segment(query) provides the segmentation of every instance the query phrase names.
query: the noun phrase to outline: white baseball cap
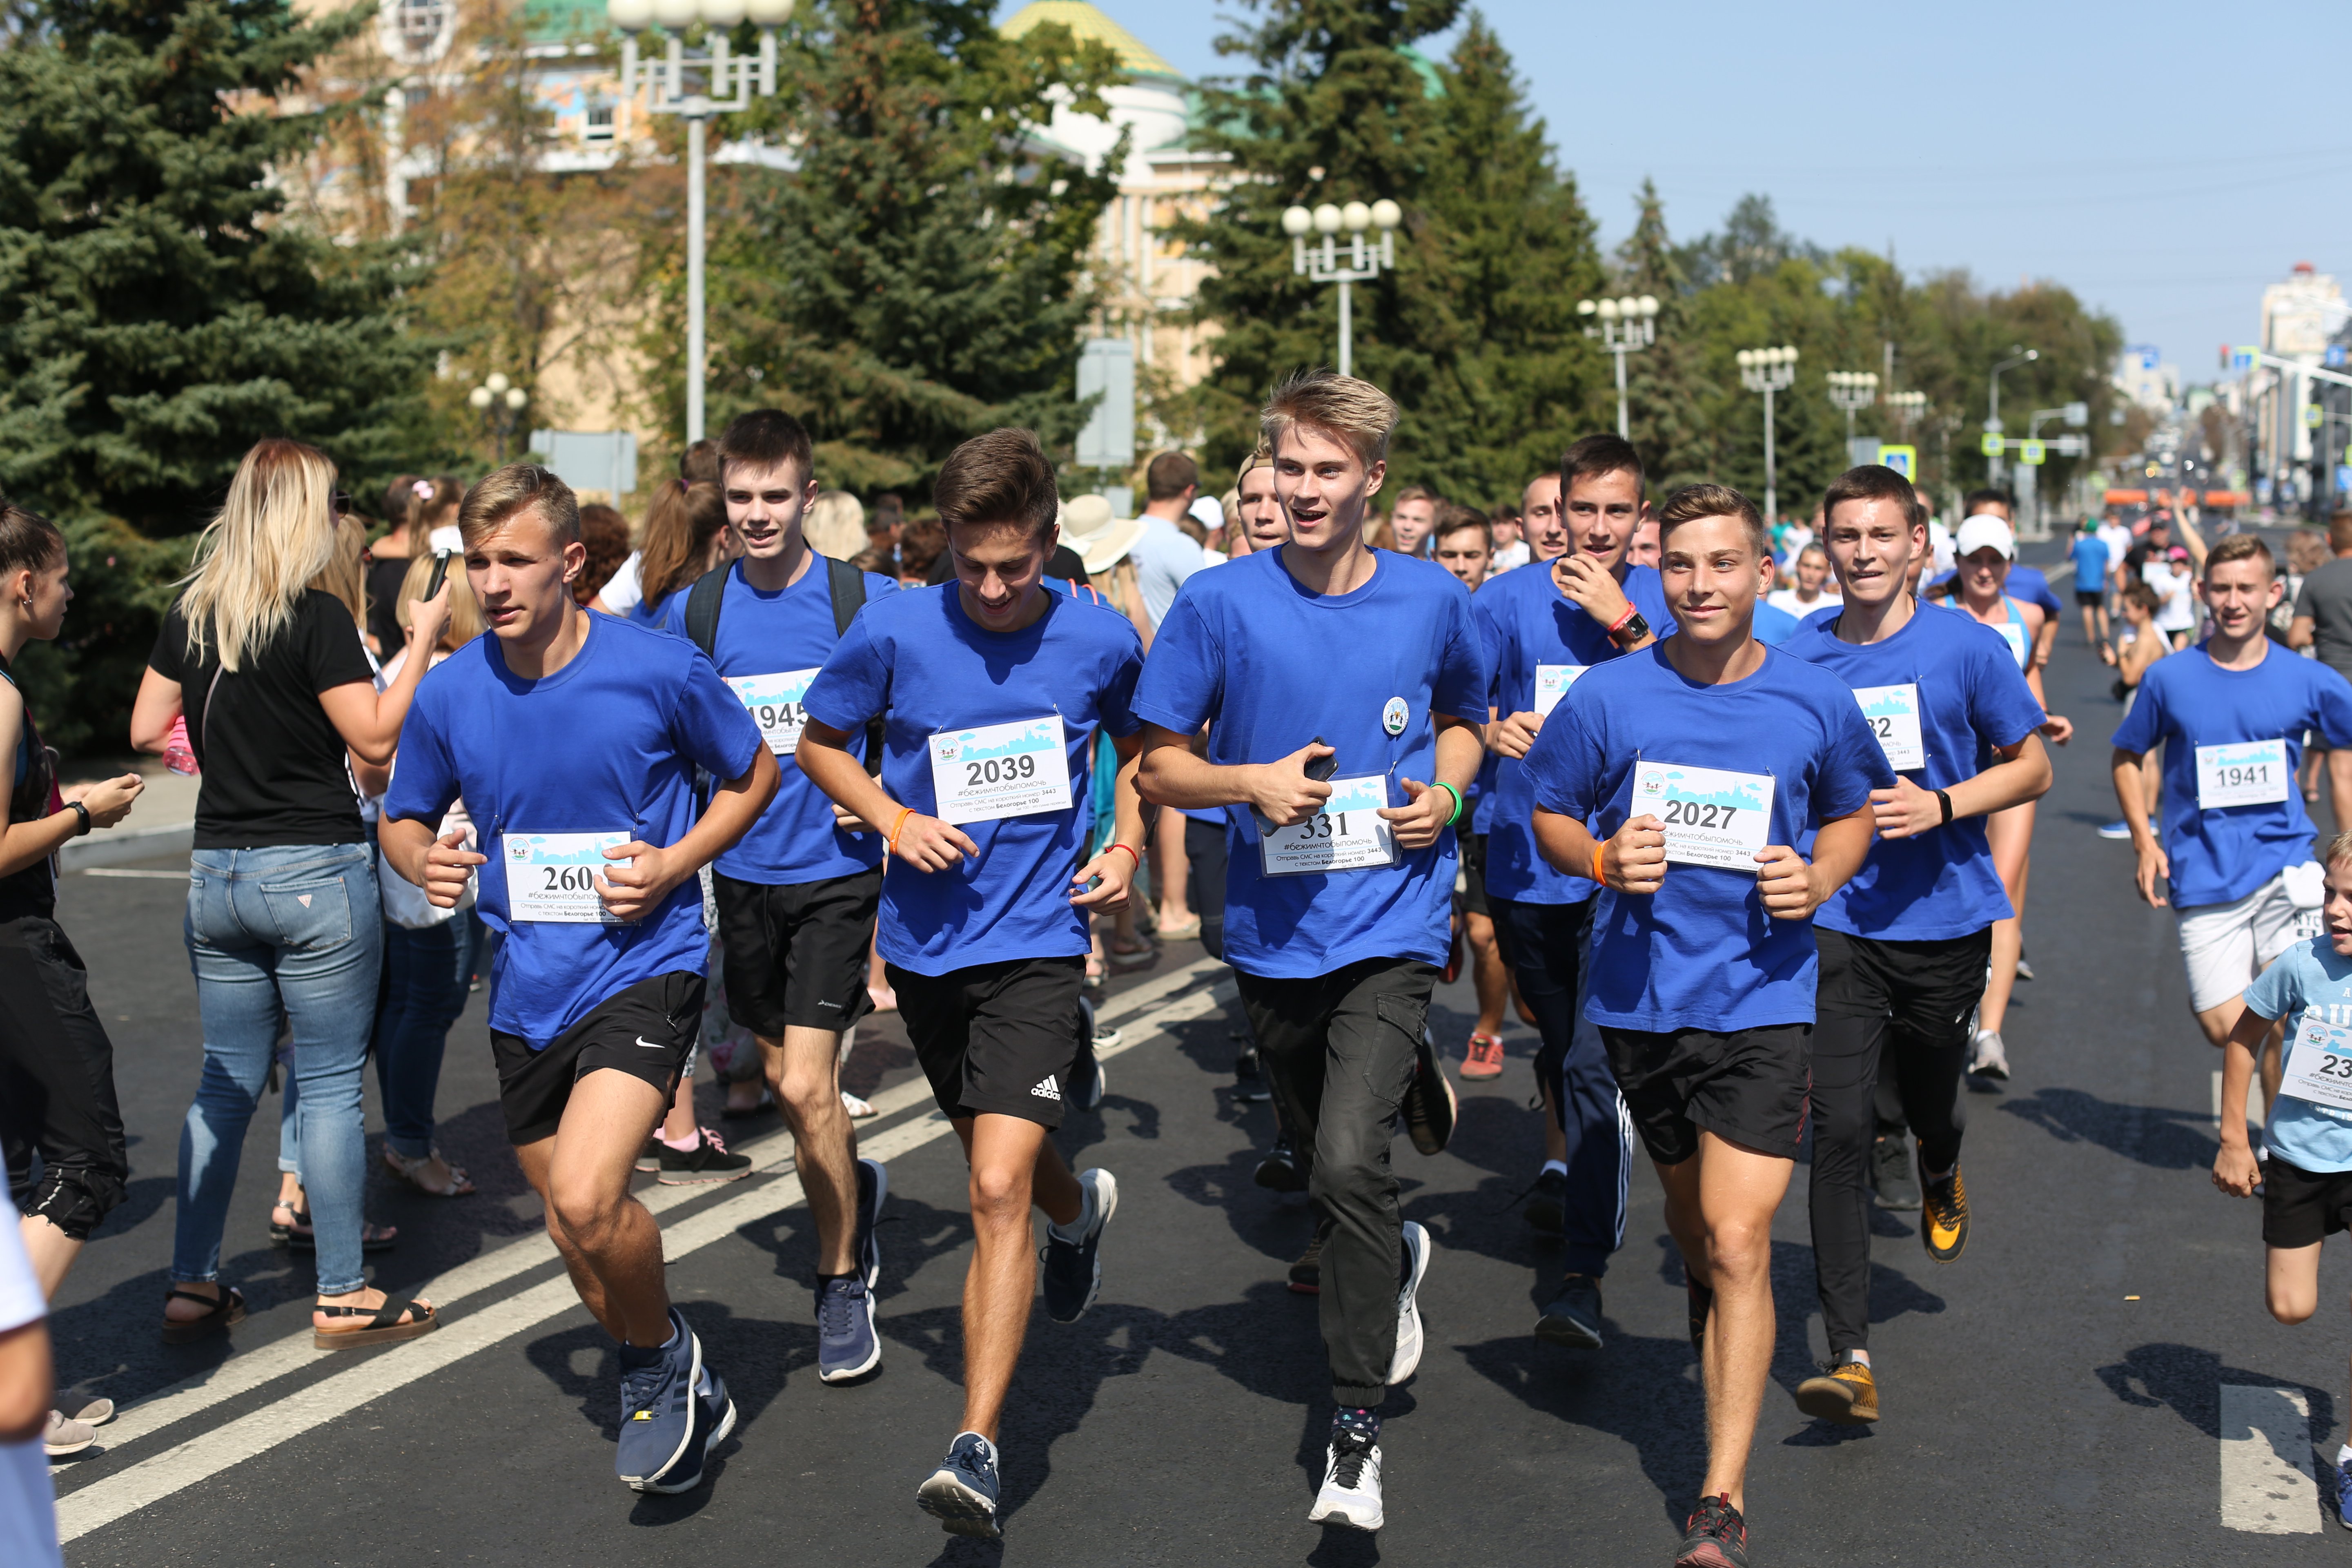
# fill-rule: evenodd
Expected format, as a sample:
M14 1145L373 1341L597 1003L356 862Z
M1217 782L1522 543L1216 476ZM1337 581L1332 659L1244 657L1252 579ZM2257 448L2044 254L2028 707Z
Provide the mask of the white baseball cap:
M1957 556L1965 558L1986 547L1993 548L2005 560L2013 560L2015 552L2014 534L2011 525L1991 513L1979 513L1965 520L1955 536L1954 550Z

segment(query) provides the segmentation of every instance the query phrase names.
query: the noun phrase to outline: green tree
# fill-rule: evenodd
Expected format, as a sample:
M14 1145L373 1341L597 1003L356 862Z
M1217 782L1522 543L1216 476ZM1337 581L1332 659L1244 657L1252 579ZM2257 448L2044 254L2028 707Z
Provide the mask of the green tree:
M1573 303L1601 279L1591 225L1571 180L1556 167L1506 50L1475 12L1447 62L1431 67L1410 46L1455 22L1460 0L1266 0L1256 24L1219 39L1219 49L1252 63L1247 75L1205 88L1204 144L1233 158L1235 176L1211 218L1181 226L1179 237L1216 268L1199 291L1197 317L1218 325L1215 367L1168 424L1205 430L1211 466L1237 462L1255 441L1255 411L1273 383L1302 367L1333 361L1337 290L1297 276L1278 216L1288 205L1392 198L1405 209L1394 272L1354 290L1354 370L1390 392L1405 412L1391 457L1391 473L1473 504L1510 497L1594 418L1594 394L1606 379L1599 355L1580 334Z
M1691 289L1682 257L1672 245L1664 219L1664 202L1652 181L1645 179L1638 199L1636 227L1619 248L1613 291L1620 295L1650 296L1661 302L1653 345L1629 357L1627 370L1630 437L1643 458L1655 496L1706 479L1714 466L1712 444L1702 407L1704 393L1700 366L1705 345L1694 341Z
M328 116L288 104L307 68L373 18L373 6L303 19L283 0L31 0L0 60L0 489L63 517L113 514L152 537L199 525L248 445L268 435L315 441L354 475L389 471L417 417L416 390L431 349L402 331L396 296L409 271L398 255L378 245L338 246L311 226L279 220L285 199L274 174L320 144Z

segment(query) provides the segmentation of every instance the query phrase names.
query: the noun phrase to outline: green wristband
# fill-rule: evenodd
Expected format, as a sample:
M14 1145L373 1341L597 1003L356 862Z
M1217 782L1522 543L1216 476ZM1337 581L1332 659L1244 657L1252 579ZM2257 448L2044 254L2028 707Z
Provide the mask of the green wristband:
M1444 781L1438 781L1436 787L1445 789L1454 801L1454 805L1452 813L1447 819L1447 825L1451 825L1459 821L1463 812L1465 805L1461 792Z

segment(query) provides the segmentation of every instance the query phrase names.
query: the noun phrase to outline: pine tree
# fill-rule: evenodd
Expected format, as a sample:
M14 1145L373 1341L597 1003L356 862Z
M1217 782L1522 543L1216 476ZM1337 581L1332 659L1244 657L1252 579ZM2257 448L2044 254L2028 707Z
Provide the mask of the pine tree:
M1628 358L1628 399L1631 438L1643 458L1654 498L1706 478L1711 467L1711 443L1701 407L1700 362L1704 346L1693 340L1694 321L1689 301L1690 285L1664 224L1664 203L1652 181L1645 179L1638 199L1636 226L1618 250L1615 289L1622 295L1655 297L1660 303L1653 345Z
M1406 213L1396 237L1397 270L1354 291L1354 371L1387 390L1405 410L1390 463L1391 474L1475 505L1509 498L1588 423L1602 371L1574 315L1574 301L1600 282L1591 226L1571 182L1556 169L1504 48L1475 13L1446 65L1427 68L1410 46L1454 23L1460 0L1266 0L1258 24L1218 41L1255 68L1239 79L1204 89L1207 125L1198 139L1233 158L1235 174L1216 214L1179 232L1214 268L1196 300L1198 319L1218 325L1217 365L1170 424L1204 428L1213 468L1240 459L1255 441L1255 411L1271 384L1297 369L1335 359L1336 289L1296 276L1279 214L1290 205L1394 198Z
M272 174L320 143L323 115L287 110L304 69L373 17L365 7L304 20L283 0L33 0L0 60L0 489L62 516L115 515L154 536L200 525L249 444L264 436L290 436L318 443L354 476L389 471L416 416L415 392L431 348L402 333L396 295L406 276L397 257L376 246L337 247L311 227L281 220L283 195Z

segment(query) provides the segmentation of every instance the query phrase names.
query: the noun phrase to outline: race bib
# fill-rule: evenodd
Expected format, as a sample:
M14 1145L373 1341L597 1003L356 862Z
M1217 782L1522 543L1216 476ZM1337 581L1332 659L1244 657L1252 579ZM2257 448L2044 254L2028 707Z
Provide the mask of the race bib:
M1070 810L1072 799L1064 731L1059 714L930 736L929 743L939 817L951 825Z
M1261 838L1263 874L1269 877L1350 871L1395 864L1397 853L1390 824L1377 814L1389 805L1385 776L1377 774L1331 780L1333 793L1318 815Z
M2200 809L2285 802L2289 797L2290 778L2284 739L2199 747L2194 751Z
M2326 1106L2352 1110L2352 1029L2306 1016L2298 1022L2281 1086L2281 1092Z
M1920 724L1917 689L1915 682L1854 689L1854 695L1864 715L1882 748L1888 764L1897 772L1924 768L1925 757Z
M1754 858L1766 845L1776 781L1769 776L1644 761L1636 764L1633 787L1632 814L1654 816L1664 824L1664 849L1668 861L1737 870L1754 876L1759 868Z
M1587 668L1583 666L1538 664L1536 670L1535 691L1535 710L1540 717L1548 717Z
M624 924L605 909L593 884L598 873L631 863L606 859L602 851L631 841L628 832L558 834L505 834L502 838L509 920L557 923Z
M725 677L727 685L736 693L759 727L771 752L780 757L789 757L794 752L807 717L801 700L818 672L816 668L771 674Z

